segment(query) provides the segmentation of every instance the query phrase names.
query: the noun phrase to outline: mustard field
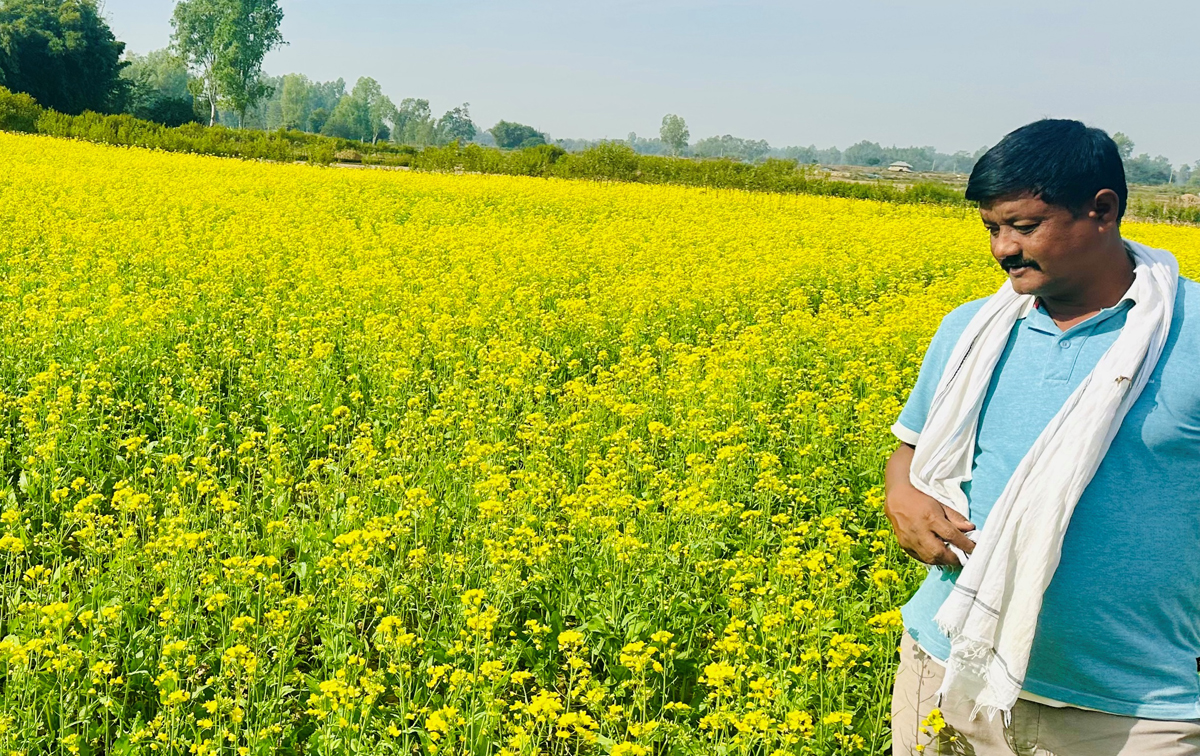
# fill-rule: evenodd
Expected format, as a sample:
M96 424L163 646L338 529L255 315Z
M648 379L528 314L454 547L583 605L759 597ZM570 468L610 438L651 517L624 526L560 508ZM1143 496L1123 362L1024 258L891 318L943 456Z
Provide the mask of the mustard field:
M924 347L946 310L992 291L1002 280L974 211L824 198L503 177L344 170L222 160L0 134L0 753L29 754L752 754L883 753L890 742L887 714L902 603L925 572L896 548L882 512L882 465L895 443L887 432L915 378ZM1200 229L1127 224L1126 235L1176 252L1186 273L1200 273Z

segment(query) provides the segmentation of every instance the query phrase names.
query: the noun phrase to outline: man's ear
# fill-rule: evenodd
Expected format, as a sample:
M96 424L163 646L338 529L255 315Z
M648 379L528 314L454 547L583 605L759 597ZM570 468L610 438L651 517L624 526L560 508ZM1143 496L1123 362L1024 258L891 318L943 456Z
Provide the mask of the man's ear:
M1101 227L1099 231L1107 231L1109 226L1115 226L1119 221L1120 202L1117 194L1112 189L1101 189L1091 201L1088 215L1096 220Z

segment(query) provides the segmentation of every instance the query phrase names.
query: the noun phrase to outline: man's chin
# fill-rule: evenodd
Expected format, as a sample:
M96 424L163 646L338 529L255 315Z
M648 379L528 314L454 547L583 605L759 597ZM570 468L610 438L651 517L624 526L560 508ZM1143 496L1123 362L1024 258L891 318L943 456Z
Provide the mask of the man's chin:
M1045 282L1041 272L1030 268L1024 268L1009 273L1009 280L1015 292L1022 295L1029 294L1037 295L1039 290Z

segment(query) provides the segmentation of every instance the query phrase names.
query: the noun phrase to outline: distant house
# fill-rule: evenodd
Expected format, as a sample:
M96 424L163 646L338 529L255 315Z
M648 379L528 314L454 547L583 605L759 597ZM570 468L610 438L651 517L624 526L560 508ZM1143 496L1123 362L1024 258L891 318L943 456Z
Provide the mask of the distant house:
M897 172L912 172L913 166L906 162L901 161L897 161L890 164L887 169L888 171Z

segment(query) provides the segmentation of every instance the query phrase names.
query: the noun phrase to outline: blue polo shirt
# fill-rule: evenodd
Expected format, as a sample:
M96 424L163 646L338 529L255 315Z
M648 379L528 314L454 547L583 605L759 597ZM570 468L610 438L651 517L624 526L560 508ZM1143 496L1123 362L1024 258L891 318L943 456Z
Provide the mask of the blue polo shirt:
M1200 285L1180 277L1172 325L1163 354L1073 513L1062 547L1061 561L1044 596L1024 689L1037 696L1115 714L1157 719L1200 719L1200 293ZM1014 325L985 397L979 421L971 480L963 483L973 524L986 531L988 514L1018 464L1046 425L1117 337L1133 302L1124 300L1063 332L1040 307ZM960 306L944 318L926 353L919 377L894 429L901 439L913 444L923 427L934 391L955 343L984 299ZM945 661L949 654L949 642L932 619L949 593L959 571L933 569L903 610L906 627L927 652Z

